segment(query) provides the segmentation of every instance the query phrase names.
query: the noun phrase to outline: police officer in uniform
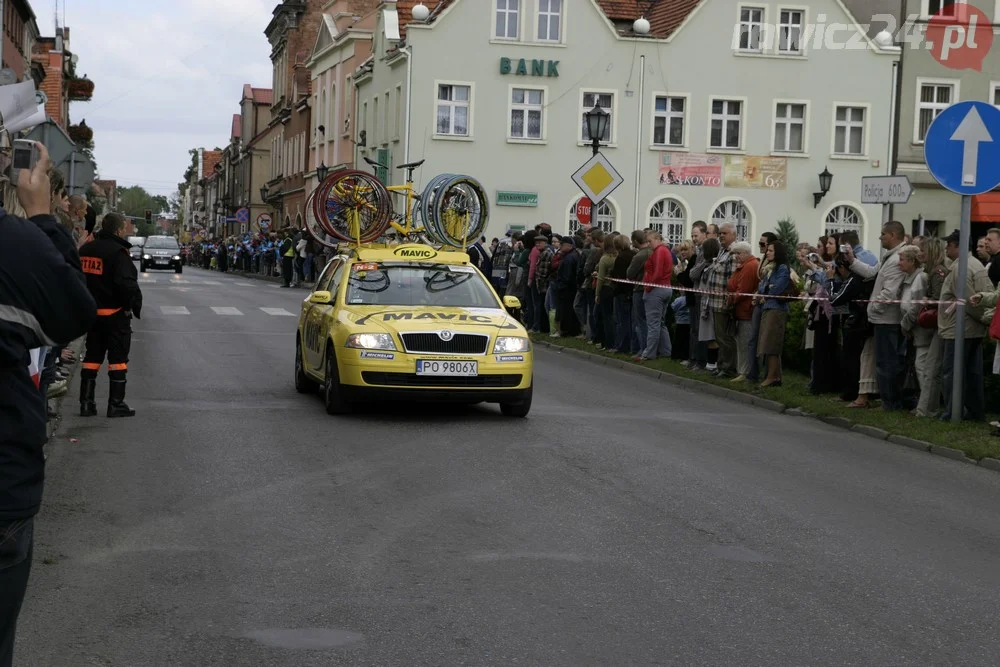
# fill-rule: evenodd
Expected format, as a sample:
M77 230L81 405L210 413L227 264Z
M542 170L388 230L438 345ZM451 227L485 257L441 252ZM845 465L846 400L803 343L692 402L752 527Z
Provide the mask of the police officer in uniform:
M131 316L140 317L142 295L137 280L138 274L129 252L131 245L123 237L125 233L125 221L119 214L109 213L104 217L101 230L92 242L85 244L80 250L81 261L89 289L97 304L97 321L88 333L85 354L81 372L81 416L95 416L97 412L95 397L96 379L106 355L108 362L110 386L107 418L132 417L136 413L125 403L126 377L131 338Z

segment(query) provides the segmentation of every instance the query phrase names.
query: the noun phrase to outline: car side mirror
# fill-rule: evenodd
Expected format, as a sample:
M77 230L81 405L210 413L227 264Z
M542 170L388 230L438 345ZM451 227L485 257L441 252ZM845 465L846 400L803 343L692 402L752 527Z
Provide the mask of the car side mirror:
M520 299L514 296L503 296L503 303L506 308L510 310L519 310L522 306Z
M321 305L330 304L333 300L333 296L331 292L327 291L316 291L309 298L310 303Z

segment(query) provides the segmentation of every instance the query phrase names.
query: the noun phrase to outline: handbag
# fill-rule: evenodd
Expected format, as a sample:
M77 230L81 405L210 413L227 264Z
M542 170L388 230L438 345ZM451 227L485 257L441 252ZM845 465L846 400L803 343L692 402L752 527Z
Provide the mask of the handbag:
M994 313L989 329L989 334L991 338L1000 341L1000 307L998 307Z
M781 296L790 297L794 298L801 295L801 290L797 283L793 280L789 279L789 283L788 286Z
M926 329L936 329L938 326L938 308L935 306L926 306L918 313L917 323L919 327Z

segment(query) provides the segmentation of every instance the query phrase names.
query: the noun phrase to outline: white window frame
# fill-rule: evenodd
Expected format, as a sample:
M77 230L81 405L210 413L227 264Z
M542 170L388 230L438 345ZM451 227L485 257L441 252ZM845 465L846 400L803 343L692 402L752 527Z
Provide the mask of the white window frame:
M988 99L989 103L1000 109L1000 101L998 101L998 97L1000 97L1000 81L991 81L989 87L989 97ZM998 11L1000 11L1000 0L997 0L998 4Z
M432 138L436 140L465 141L472 141L474 138L474 116L475 94L475 82L451 80L434 80L433 95L432 94L433 111L432 116L434 125ZM437 120L438 104L444 101L438 100L439 90L441 85L448 86L463 86L469 88L468 115L468 135L444 134L437 133ZM456 102L446 102L454 106ZM454 125L453 119L451 124Z
M490 40L500 42L519 42L523 33L524 7L525 0L518 0L517 19L516 23L517 27L517 34L512 37L497 35L496 26L497 15L502 11L506 14L509 14L511 10L507 9L501 10L499 6L501 1L505 3L505 8L510 0L492 0L492 11L490 14ZM505 30L508 24L505 19Z
M723 95L710 95L708 106L708 121L706 135L706 152L713 153L725 153L732 154L745 153L746 138L748 111L748 98L745 96ZM740 129L740 139L739 146L735 148L723 147L715 147L711 145L712 123L714 116L712 109L715 101L732 102L741 102ZM723 127L723 140L725 136L725 124Z
M384 128L381 145L386 146L392 141L394 131L391 127L393 120L391 101L391 90L386 90L383 97L384 107L383 111L384 123Z
M655 150L689 150L690 122L690 110L691 94L687 93L654 91L651 98L652 104L650 124L650 149ZM659 144L655 142L655 134L656 118L663 117L667 118L665 138L669 143L670 127L669 119L680 115L669 110L669 102L667 112L656 112L656 98L679 99L684 99L684 111L682 116L683 126L683 133L682 144L677 145L668 143Z
M848 207L854 210L858 215L859 222L856 230L860 239L865 240L864 232L867 226L867 220L863 206L853 201L844 200L832 203L823 215L823 232L825 235L829 234L828 219L831 214L842 207ZM845 230L839 230L835 233L839 234L851 228L845 228Z
M564 41L564 30L566 6L570 0L560 0L560 10L558 14L559 22L559 35L558 39L542 38L538 33L538 27L539 21L543 13L541 9L541 2L544 0L534 0L535 10L533 28L536 43L545 44L562 44ZM545 13L551 22L551 17L556 15L549 11ZM549 32L551 32L551 23L548 23Z
M871 103L835 101L832 106L832 116L830 150L830 159L869 160L870 146ZM840 153L836 151L836 130L838 126L837 111L840 107L849 109L858 108L863 109L865 116L862 128L863 136L863 153L859 154L847 153ZM850 147L849 130L845 135L845 148ZM848 130L854 126L849 119L846 126Z
M737 196L727 196L714 203L709 211L707 222L721 225L724 222L734 222L727 219L716 220L715 216L715 212L724 205L731 202L742 202L743 206L743 218L746 223L744 230L745 235L743 239L739 237L739 220L735 221L737 225L737 241L745 241L754 238L754 228L757 217L754 209L745 198Z
M800 57L805 55L806 51L806 41L809 36L806 32L806 28L809 24L809 8L806 6L790 5L778 5L776 9L776 15L777 19L776 28L776 33L774 36L774 51L777 55L782 56ZM799 50L781 50L781 33L783 25L781 21L781 13L785 11L794 12L800 12L802 16L802 20L800 25L799 42Z
M914 145L923 145L924 141L920 136L920 111L922 107L921 98L922 89L925 85L942 86L950 86L953 90L953 95L948 104L942 106L940 103L929 104L930 107L938 108L938 113L949 106L961 100L960 93L960 79L917 77L916 82L913 130L913 135L912 139Z
M687 235L687 231L691 218L690 208L684 200L673 194L656 197L647 207L647 227L653 229L653 225L663 226L659 231L670 248L684 241ZM680 209L683 216L681 219L673 218L656 218L652 217L653 208L662 202L665 206L668 201L674 201ZM681 225L679 236L671 240L667 225Z
M768 25L768 12L769 8L767 4L749 2L745 3L740 2L737 6L737 32L734 46L737 52L743 54L762 54L767 51L768 41L770 37ZM761 10L761 16L759 40L758 48L741 48L741 40L744 24L742 18L742 14L745 9L752 9ZM754 26L754 22L747 25Z
M580 88L578 104L579 108L577 125L578 129L581 133L578 137L578 146L589 146L593 142L582 139L582 128L583 114L591 110L593 106L588 107L584 105L584 98L587 93L599 95L610 94L612 97L611 119L609 124L610 132L609 142L606 143L602 141L600 145L607 148L617 148L618 128L619 91L615 89L589 88Z
M931 17L930 10L930 0L920 0L920 19L926 20ZM968 0L954 0L954 5L963 4L968 4Z
M382 114L380 112L380 95L376 93L372 99L372 108L373 128L371 134L367 143L374 148L380 143Z
M549 99L549 86L534 86L511 84L508 88L508 105L506 121L507 125L507 143L542 144L547 144L547 106ZM527 110L536 108L536 105L522 104L514 105L513 100L513 91L516 89L541 91L542 95L541 114L541 137L537 139L526 137L515 137L511 135L512 117L514 108L525 109L525 130L527 126Z
M772 106L771 137L771 155L793 157L809 157L810 104L809 100L775 99ZM802 134L802 151L791 150L787 149L787 141L785 150L774 149L777 136L777 124L779 120L777 116L778 106L782 104L789 105L803 105ZM793 119L787 118L786 123L786 140L791 136L787 128Z

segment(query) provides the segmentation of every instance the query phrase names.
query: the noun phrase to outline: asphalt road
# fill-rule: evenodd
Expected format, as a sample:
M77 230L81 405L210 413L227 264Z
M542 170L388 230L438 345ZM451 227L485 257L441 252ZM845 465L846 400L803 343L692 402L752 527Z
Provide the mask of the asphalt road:
M150 274L143 320L136 322L128 397L139 416L128 421L73 417L76 387L66 401L67 418L51 446L44 508L38 519L35 565L20 628L16 664L25 665L736 665L995 665L1000 647L1000 474L857 436L810 420L788 418L544 351L537 352L535 405L528 420L504 419L492 405L455 412L395 405L350 418L327 417L318 397L299 397L291 384L295 317L305 292L191 269L182 275ZM98 399L102 405L108 388L102 376Z

